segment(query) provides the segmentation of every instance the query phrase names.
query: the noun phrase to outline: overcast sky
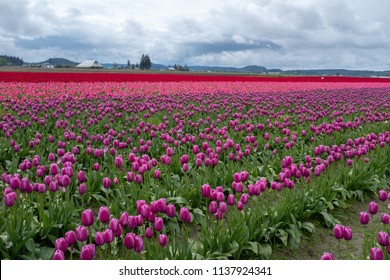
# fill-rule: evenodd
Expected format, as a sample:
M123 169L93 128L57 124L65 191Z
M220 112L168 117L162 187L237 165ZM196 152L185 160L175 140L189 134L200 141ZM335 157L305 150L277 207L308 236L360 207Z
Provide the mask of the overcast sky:
M335 68L390 70L390 1L384 0L202 0L22 0L0 0L0 49L2 54L20 56L27 62L36 62L45 60L51 57L63 57L75 61L90 59L97 60L101 63L126 63L128 59L133 63L139 62L142 53L149 54L153 63L172 64L236 66L261 65L268 68L297 69Z

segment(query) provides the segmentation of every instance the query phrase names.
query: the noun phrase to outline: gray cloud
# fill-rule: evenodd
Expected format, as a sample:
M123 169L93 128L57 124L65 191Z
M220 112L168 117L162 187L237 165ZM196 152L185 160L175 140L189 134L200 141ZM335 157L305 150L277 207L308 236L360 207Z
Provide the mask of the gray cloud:
M148 53L154 62L170 64L176 63L241 66L248 64L257 64L272 68L347 68L390 69L389 54L390 42L389 19L387 12L390 8L390 2L385 0L335 0L322 1L300 0L256 0L248 1L232 0L210 1L206 0L190 1L168 0L159 2L147 0L137 2L120 0L95 1L89 0L79 1L75 0L59 1L37 0L15 0L0 2L0 45L3 53L23 57L25 61L40 61L49 57L60 56L79 61L83 59L96 59L102 62L115 62L137 61L142 53Z

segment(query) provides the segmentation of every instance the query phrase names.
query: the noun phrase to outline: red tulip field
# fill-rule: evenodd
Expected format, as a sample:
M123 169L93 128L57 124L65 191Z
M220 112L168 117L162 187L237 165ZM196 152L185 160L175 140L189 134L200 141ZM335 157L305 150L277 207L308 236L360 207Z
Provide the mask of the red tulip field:
M334 243L345 248L355 237L355 228L340 221L333 211L347 209L350 204L369 199L366 210L356 216L362 237L362 253L349 259L390 259L390 93L390 79L333 77L272 77L157 73L141 74L107 73L50 73L0 72L0 200L0 259L109 260L164 260L275 259L275 247L298 249L303 235L310 236L319 226L333 229ZM328 250L314 259L340 259L340 250Z

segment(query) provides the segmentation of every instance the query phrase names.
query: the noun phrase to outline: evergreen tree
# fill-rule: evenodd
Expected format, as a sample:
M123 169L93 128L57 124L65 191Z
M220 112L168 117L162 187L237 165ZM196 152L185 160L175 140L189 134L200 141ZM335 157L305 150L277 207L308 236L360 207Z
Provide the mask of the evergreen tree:
M139 66L141 68L139 69L146 70L144 69L149 70L151 67L151 61L149 56L147 53L146 55L142 54Z

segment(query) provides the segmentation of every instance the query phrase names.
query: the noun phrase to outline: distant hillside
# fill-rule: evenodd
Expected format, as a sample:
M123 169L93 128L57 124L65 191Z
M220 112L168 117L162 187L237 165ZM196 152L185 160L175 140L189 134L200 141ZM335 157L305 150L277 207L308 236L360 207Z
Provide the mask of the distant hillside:
M213 66L189 66L190 71L197 71L216 72L229 72L250 73L263 73L268 72L267 68L266 68L262 66L253 65L248 65L250 66L241 67L238 68L236 67Z
M23 64L23 60L18 57L13 56L1 55L0 56L0 66L22 66Z
M78 62L74 62L64 58L50 58L45 61L41 62L38 63L41 64L50 64L56 66L75 66L79 64Z

